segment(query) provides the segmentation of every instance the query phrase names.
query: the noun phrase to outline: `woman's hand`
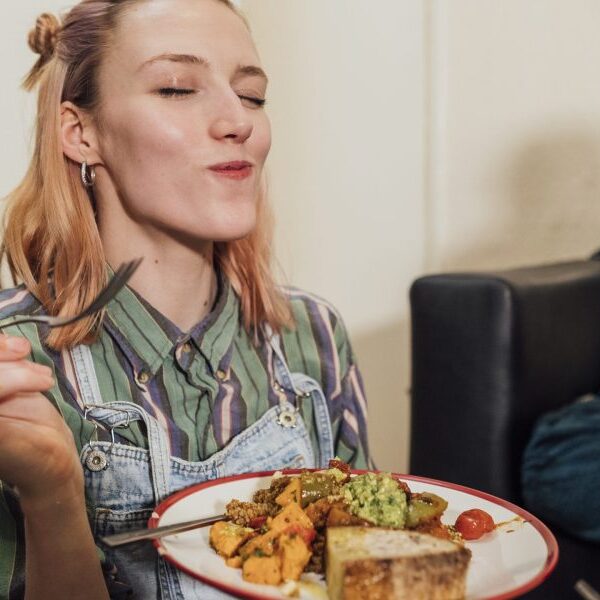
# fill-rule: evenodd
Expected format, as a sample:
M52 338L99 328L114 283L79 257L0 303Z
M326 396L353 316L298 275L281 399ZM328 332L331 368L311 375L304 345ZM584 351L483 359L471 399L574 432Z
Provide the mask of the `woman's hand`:
M57 410L41 392L51 389L54 383L51 369L26 361L31 348L25 339L0 335L0 479L16 486L24 519L25 545L25 596L28 600L73 598L109 600L86 511L82 471L72 433Z
M22 338L0 335L0 479L17 487L23 511L43 509L50 504L72 499L83 494L83 476L72 433L57 410L41 392L51 389L54 383L51 369L25 360L31 349L28 341Z

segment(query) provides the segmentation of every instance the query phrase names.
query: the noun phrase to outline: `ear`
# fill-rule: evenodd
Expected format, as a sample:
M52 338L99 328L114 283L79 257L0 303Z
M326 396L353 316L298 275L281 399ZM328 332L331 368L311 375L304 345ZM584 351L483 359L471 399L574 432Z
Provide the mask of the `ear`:
M63 153L75 163L80 164L85 161L91 166L95 165L102 164L97 141L97 132L88 115L71 102L63 102L61 106L61 129Z

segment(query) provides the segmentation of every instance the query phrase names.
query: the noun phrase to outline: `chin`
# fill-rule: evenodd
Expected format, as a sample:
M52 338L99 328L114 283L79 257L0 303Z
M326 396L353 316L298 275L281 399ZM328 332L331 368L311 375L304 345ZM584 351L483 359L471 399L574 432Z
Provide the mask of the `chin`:
M206 238L216 242L225 242L236 241L245 238L255 230L257 223L256 212L253 210L244 215L236 215L235 218L228 219L224 219L220 222L213 222L210 227L205 227L203 234Z
M188 245L194 245L198 242L230 242L239 240L248 236L257 227L257 213L255 205L249 203L244 208L238 206L236 210L222 210L200 211L190 218L189 214L184 215L179 214L167 216L161 213L160 220L155 220L155 225L170 236L178 239Z
M254 219L233 222L204 224L201 229L190 230L189 228L185 230L180 230L180 234L189 239L217 242L223 243L236 241L245 238L253 232L256 226L256 219Z
M216 231L211 235L207 235L205 239L209 239L215 242L232 242L240 240L245 238L249 236L255 228L254 226L248 228L228 229L220 231Z

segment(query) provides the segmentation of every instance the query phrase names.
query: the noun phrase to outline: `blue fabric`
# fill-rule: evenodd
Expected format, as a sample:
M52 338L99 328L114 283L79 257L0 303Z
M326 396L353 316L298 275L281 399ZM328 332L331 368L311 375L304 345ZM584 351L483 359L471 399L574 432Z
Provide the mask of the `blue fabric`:
M300 413L288 402L286 393L280 394L280 404L271 408L257 421L230 441L228 445L205 461L191 462L170 455L168 439L158 421L141 407L129 402L103 402L96 382L96 376L88 349L84 345L71 351L76 354L73 360L85 405L85 415L99 426L111 430L141 420L145 423L148 436L149 450L111 442L91 441L83 448L80 459L84 468L86 494L90 507L95 538L144 527L157 504L174 492L207 480L249 472L296 468L326 467L333 456L333 437L326 401L322 390L314 380L302 373L291 373L278 345L278 337L272 339L272 368L278 388L292 390L297 397L311 398L317 422L318 448L312 448L310 436ZM160 557L151 544L143 543L105 550L106 559L116 567L109 573L115 581L129 583L115 590L110 578L107 582L112 598L123 597L116 594L131 592L133 599L146 600L232 600L233 596L200 582L180 571ZM282 413L294 416L295 423L292 428L281 424Z
M537 516L582 539L600 543L600 395L586 397L557 411L544 415L535 426L532 437L524 454L522 474L523 495L528 509Z

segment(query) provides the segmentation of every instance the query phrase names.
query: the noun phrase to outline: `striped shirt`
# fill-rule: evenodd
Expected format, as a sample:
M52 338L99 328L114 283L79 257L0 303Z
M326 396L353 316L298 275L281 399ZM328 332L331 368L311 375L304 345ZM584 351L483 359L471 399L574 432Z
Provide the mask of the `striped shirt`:
M99 337L91 349L103 402L124 401L136 403L157 419L168 435L172 455L190 461L206 460L280 401L275 389L268 344L254 344L252 335L243 328L239 299L227 281L221 279L214 308L200 323L187 332L183 332L127 286L109 304ZM366 404L362 382L344 325L337 311L322 299L293 288L286 288L296 326L282 331L282 350L291 371L305 373L318 382L325 394L332 423L336 455L357 468L366 468L368 463ZM5 333L27 337L32 346L32 361L52 367L57 384L46 395L60 412L73 432L79 452L91 439L110 440L109 432L98 430L84 418L83 402L69 351L56 352L43 343L49 329L40 323L6 327ZM23 591L24 559L22 520L18 506L8 490L2 489L0 496L0 598L19 598ZM23 286L0 292L0 324L10 323L13 318L34 313L43 314L42 306ZM116 442L147 448L145 431L138 421L125 428L115 429ZM310 399L300 400L299 409L308 427L314 447L318 447ZM296 403L293 393L288 399Z

